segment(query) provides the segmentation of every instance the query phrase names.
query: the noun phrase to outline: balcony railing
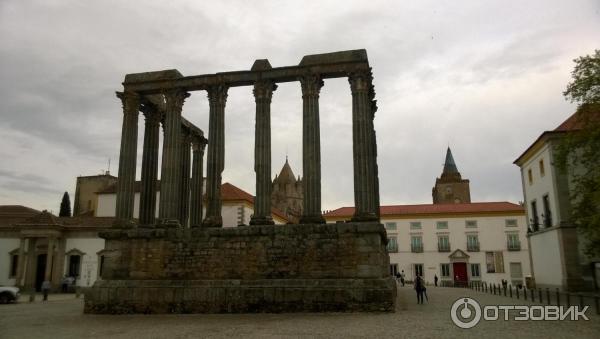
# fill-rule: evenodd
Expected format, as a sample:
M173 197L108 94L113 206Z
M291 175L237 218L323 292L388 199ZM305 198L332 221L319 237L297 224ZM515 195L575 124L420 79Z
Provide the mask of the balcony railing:
M511 241L507 242L507 247L509 251L519 251L521 250L521 246L520 241Z
M423 251L423 245L421 244L422 245L417 245L411 244L411 252L416 253L422 253Z
M475 243L477 244L467 244L467 251L472 252L478 252L480 251L480 247L479 243Z
M450 252L450 244L442 244L438 243L438 252Z

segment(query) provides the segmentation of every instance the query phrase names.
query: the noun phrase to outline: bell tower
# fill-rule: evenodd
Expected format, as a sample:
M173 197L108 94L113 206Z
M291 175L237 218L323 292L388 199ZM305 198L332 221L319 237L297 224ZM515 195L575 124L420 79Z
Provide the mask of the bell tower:
M433 204L440 204L463 203L471 203L470 194L469 179L462 179L461 175L457 168L450 148L448 147L442 174L440 178L436 178L435 185L432 190Z

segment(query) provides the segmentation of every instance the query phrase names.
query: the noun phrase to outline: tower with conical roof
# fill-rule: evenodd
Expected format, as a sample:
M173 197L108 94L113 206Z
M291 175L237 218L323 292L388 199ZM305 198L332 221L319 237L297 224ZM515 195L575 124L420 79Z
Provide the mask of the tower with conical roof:
M272 183L272 194L271 198L272 206L284 212L292 222L298 222L299 218L302 214L303 199L302 180L299 175L296 179L286 155L286 160L279 174L275 176L275 178Z
M442 174L440 178L436 178L435 185L432 190L433 202L435 204L462 203L471 203L470 194L469 179L462 179L460 172L458 170L451 151L449 147L448 147Z

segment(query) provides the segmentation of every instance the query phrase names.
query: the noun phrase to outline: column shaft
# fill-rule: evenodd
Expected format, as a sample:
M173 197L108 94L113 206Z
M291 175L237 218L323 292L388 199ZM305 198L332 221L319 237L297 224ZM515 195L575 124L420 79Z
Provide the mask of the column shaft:
M256 175L256 197L254 203L254 213L249 224L274 224L271 214L271 192L272 188L271 177L271 149L270 108L273 91L278 87L273 82L264 80L254 84L254 93L256 104L255 145L255 163L254 168Z
M302 90L303 104L303 191L304 195L303 208L303 214L300 219L300 223L326 223L321 213L321 187L320 134L319 111L319 95L323 82L319 76L314 74L310 74L300 78Z
M189 215L190 195L190 155L191 137L188 131L182 129L181 142L181 174L180 178L181 182L181 190L180 219L181 223L184 227L188 226Z
M46 259L46 265L45 269L44 280L51 281L52 275L53 258L54 252L55 238L49 236L48 241L48 245Z
M15 280L15 286L19 287L23 285L22 282L23 274L25 266L24 267L26 260L25 256L25 252L26 238L21 237L23 238L20 238L20 243L18 257L17 270Z
M372 80L371 72L367 70L350 74L349 79L352 91L353 123L353 142L354 176L355 213L352 219L354 221L373 221L378 220L379 205L378 192L375 133L373 125L373 119L375 103L373 100L374 92L371 84Z
M188 94L182 91L173 90L165 93L166 110L164 124L165 129L163 147L163 160L161 170L161 183L159 211L159 217L162 225L178 227L182 224L179 219L180 215L181 183L180 179L181 171L181 165L180 161L181 151L181 115L183 103Z
M208 88L208 96L210 105L209 126L209 140L207 160L207 187L206 191L207 199L207 207L206 216L202 224L207 227L222 227L221 204L221 177L224 166L224 153L225 149L224 138L224 112L227 96L228 87L224 85L215 85Z
M203 136L196 136L193 140L193 155L192 168L191 191L190 218L190 223L191 227L198 227L202 225L203 202L203 160L206 141Z
M145 117L145 125L143 151L141 174L141 185L139 215L140 225L149 226L155 224L156 208L156 186L158 171L159 137L160 129L160 113L153 107L146 106L143 110Z
M117 94L122 99L123 107L123 120L119 162L119 166L117 186L116 209L116 226L131 226L133 218L134 200L134 193L136 165L137 148L138 116L140 101L138 93L126 92Z

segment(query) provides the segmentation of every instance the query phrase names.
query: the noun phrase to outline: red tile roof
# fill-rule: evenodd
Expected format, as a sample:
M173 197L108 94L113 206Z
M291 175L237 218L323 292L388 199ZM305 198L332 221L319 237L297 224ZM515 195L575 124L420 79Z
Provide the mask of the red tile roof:
M245 201L253 205L254 205L254 196L243 190L227 182L221 185L221 197L222 201ZM276 208L272 207L270 212L286 221L290 221L283 212Z
M477 203L445 204L431 204L409 205L396 205L380 206L380 212L381 216L392 215L439 214L466 214L473 213L508 212L524 212L524 208L520 205L508 202L479 202ZM354 213L354 207L343 207L324 214L325 217L351 217Z
M5 226L11 225L17 222L20 222L40 213L40 211L25 206L19 205L0 205L0 226L4 225Z

